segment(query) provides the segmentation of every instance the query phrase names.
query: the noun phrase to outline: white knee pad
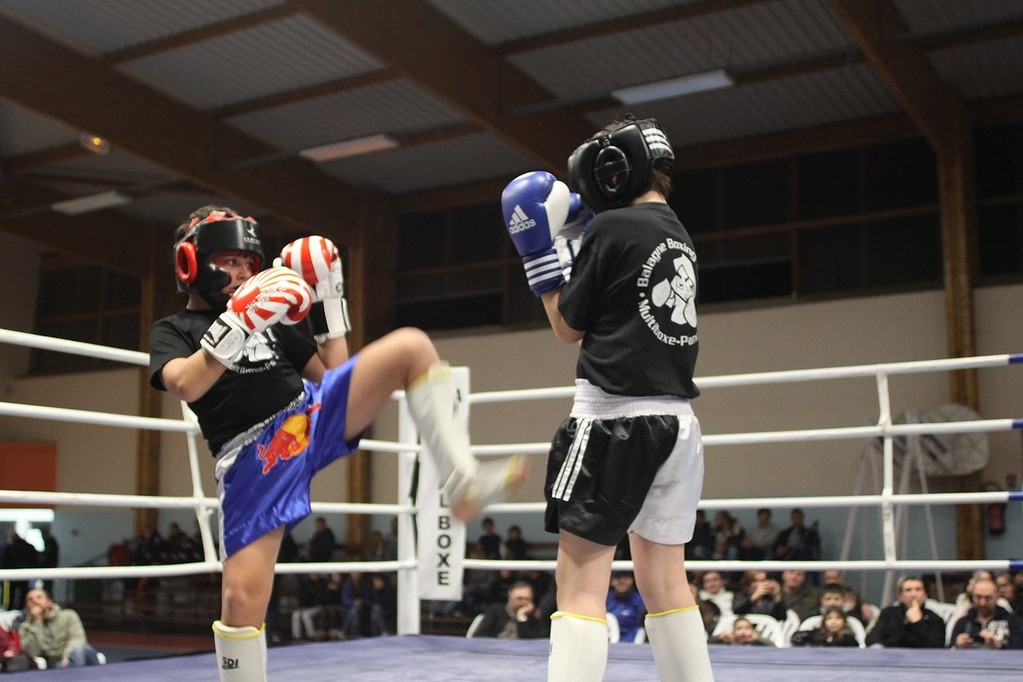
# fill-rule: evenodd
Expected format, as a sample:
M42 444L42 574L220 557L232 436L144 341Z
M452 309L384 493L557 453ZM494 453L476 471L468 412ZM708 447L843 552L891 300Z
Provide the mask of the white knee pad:
M605 620L557 611L551 617L550 651L548 665L548 682L601 682L605 671L608 651L608 628Z
M227 626L218 620L213 623L218 668L221 682L267 682L267 650L263 627L257 629L251 626L237 627Z
M659 679L663 682L713 682L713 674L710 663L705 631L698 607L693 606L645 616L644 625L647 637L651 646Z

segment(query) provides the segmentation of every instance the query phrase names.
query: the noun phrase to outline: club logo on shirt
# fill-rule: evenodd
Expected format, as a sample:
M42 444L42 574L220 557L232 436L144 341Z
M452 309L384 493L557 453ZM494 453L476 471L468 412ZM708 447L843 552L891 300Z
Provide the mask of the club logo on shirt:
M271 438L267 445L257 444L258 459L264 462L262 473L267 474L281 461L289 460L302 454L309 445L309 431L311 424L311 415L322 407L320 403L316 403L308 408L306 412L293 414L287 418L278 430Z
M646 325L662 343L672 346L694 345L698 340L696 333L697 320L696 305L697 282L695 265L696 254L688 244L668 237L664 242L657 245L642 265L640 275L636 281L639 292L638 311Z

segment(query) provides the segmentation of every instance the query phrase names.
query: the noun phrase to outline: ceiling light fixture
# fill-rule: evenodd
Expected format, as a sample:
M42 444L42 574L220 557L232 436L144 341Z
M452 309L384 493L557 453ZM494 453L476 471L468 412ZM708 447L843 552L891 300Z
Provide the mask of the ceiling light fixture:
M53 211L67 215L78 215L130 203L132 199L130 196L117 191L109 191L53 203L50 207Z
M399 142L387 134L377 134L340 142L304 149L298 152L301 157L309 159L315 162L323 162L336 159L362 155L397 147Z
M78 140L81 147L93 153L100 155L105 155L109 153L110 149L110 144L108 140L102 137L88 133L81 133Z
M724 68L711 71L704 72L613 90L610 94L622 104L635 104L659 100L663 100L732 86L736 83L729 73Z

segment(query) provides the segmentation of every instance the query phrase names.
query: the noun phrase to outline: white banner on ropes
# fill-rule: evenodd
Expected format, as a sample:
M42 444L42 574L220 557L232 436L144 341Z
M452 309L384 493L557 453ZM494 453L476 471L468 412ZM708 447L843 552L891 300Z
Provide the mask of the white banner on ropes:
M451 515L449 503L442 493L440 475L434 463L434 457L428 455L424 443L424 451L420 459L417 505L418 509L418 586L419 598L429 600L458 601L462 598L462 592L466 538L465 526ZM469 369L462 367L450 370L456 391L456 400L453 406L455 424L457 428L468 430L469 405L467 399L469 392Z

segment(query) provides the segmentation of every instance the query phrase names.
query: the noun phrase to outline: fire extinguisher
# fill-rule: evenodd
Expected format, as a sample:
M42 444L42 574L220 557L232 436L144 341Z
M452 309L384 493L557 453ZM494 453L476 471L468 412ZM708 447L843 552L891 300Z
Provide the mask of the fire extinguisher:
M1003 502L993 503L988 505L988 517L987 522L989 535L1000 535L1005 532L1006 514L1007 505ZM1006 490L1012 491L1016 489L1016 478L1015 474L1008 474L1006 478ZM990 488L995 488L995 484L989 484Z

